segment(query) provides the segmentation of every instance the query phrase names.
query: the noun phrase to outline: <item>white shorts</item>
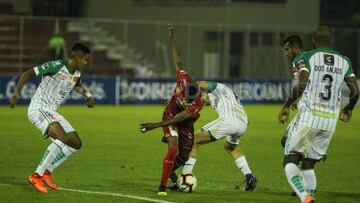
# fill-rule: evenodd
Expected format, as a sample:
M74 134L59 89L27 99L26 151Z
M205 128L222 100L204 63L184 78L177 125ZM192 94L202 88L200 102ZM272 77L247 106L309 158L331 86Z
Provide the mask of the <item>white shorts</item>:
M296 117L297 119L296 115L291 121L287 127L285 132L284 135L284 136L288 137L293 133L296 128L297 123L296 120L297 122Z
M316 129L300 125L295 125L293 131L289 133L286 141L285 150L285 156L294 153L301 153L305 159L317 160L318 161L324 159L333 134L333 132Z
M54 111L43 109L30 109L29 107L28 112L28 117L31 123L35 126L41 131L44 138L50 137L47 133L49 128L52 123L58 122L63 128L67 134L73 132L75 132L75 130L71 125L63 116L58 113Z
M210 132L211 136L216 139L221 139L221 138L226 136L227 143L239 145L240 138L245 132L247 128L247 124L243 121L241 119L235 118L219 118L207 124L201 128L202 131L206 131Z

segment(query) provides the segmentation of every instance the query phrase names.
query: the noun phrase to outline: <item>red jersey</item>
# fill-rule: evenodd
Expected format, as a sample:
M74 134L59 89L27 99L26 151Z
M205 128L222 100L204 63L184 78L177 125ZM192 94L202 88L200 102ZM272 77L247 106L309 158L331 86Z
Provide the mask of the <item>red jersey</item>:
M166 120L173 117L177 114L185 110L191 114L192 119L188 119L183 122L190 122L188 121L194 122L198 119L200 115L199 112L202 108L204 104L201 97L201 93L199 94L198 95L192 103L187 104L184 92L186 84L192 82L194 82L189 73L188 74L185 70L179 69L181 70L177 70L176 79L176 83L177 83L173 94L168 104L166 105L163 116L163 120Z

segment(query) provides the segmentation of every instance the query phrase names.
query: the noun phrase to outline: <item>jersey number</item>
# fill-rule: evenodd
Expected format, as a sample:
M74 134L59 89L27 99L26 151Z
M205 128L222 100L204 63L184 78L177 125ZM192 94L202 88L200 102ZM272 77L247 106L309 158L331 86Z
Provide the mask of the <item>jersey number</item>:
M321 92L320 94L320 98L325 101L329 101L331 97L331 90L333 79L333 77L331 75L327 74L325 74L322 79L322 82L326 83L325 84L325 92Z

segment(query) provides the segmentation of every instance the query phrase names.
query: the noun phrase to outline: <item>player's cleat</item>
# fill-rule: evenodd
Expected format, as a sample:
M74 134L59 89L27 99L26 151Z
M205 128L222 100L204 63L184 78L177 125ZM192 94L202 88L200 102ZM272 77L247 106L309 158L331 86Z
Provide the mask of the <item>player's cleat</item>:
M58 186L53 182L51 173L47 170L46 170L43 177L42 178L43 182L49 187L54 190L57 190L58 188Z
M257 180L255 176L251 174L246 174L246 178L245 191L252 191L256 188L257 182Z
M179 189L177 183L173 183L173 184L167 186L166 188L171 190L174 191L178 191Z
M313 196L309 195L307 195L305 201L304 199L303 203L315 203L315 198Z
M48 192L43 183L42 178L42 177L35 173L32 174L32 175L28 177L28 181L33 185L35 189L42 193L48 193Z
M161 196L166 196L167 194L166 190L166 186L160 185L158 189L158 195Z

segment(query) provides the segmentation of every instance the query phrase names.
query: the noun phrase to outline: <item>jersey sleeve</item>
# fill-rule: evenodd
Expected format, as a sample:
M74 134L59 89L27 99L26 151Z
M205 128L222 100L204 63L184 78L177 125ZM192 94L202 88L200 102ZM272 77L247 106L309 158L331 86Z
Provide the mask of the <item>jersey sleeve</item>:
M295 57L293 62L299 73L302 71L305 71L310 72L310 67L308 62L306 58L304 53L302 53L300 54Z
M215 90L217 86L217 82L209 81L207 81L207 85L208 85L206 89L205 90L206 93L210 93L214 91Z
M349 65L348 69L345 75L345 77L355 77L355 75L352 68L352 64L350 60L348 58L347 61Z
M62 64L60 61L49 61L45 63L38 66L34 67L35 74L38 76L39 75L44 76L49 75L53 75L59 71L63 65Z

